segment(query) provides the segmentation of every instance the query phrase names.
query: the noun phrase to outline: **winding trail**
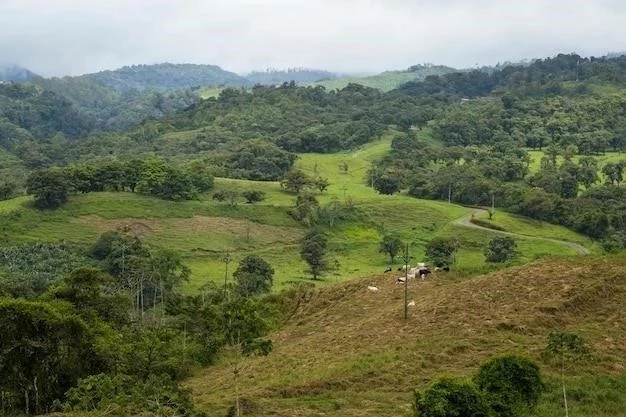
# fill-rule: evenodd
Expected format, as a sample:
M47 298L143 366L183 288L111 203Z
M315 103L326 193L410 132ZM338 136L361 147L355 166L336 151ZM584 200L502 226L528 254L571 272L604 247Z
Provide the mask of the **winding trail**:
M514 236L558 243L566 246L576 251L577 254L582 255L589 255L591 252L585 247L580 244L573 242L549 238L540 237L515 233L511 232L501 231L489 228L472 223L471 220L472 216L477 217L488 213L488 211L484 209L474 209L473 212L454 221L454 224L487 231L504 235Z

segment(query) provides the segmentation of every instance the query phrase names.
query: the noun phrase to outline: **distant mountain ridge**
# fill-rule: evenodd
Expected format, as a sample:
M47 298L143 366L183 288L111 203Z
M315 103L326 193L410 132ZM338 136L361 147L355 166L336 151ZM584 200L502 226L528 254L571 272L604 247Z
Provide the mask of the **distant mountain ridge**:
M4 65L0 64L0 81L4 81L25 82L31 81L35 74L29 70L25 68L15 65Z
M151 65L139 65L127 66L114 70L108 70L71 78L85 78L119 91L132 89L143 90L147 89L158 90L183 89L204 86L221 86L225 85L246 87L252 84L249 80L232 72L224 70L217 65L183 64L162 63Z

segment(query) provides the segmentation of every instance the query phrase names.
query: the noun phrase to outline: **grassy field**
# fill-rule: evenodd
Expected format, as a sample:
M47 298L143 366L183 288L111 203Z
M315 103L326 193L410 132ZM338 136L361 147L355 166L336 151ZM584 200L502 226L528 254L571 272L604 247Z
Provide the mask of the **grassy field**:
M424 67L415 71L386 71L379 74L367 76L360 76L344 77L316 82L315 85L322 85L328 90L342 89L350 83L360 84L364 86L378 89L384 91L389 91L396 88L402 84L412 81L419 81L423 80L430 75L441 75L449 72L458 71L451 68L437 67Z
M605 152L605 154L594 156L598 162L598 166L599 170L608 163L616 163L620 161L626 161L626 153L620 152ZM531 158L531 162L529 168L530 174L540 171L540 163L545 154L543 151L535 150L529 150L528 152ZM577 155L572 158L573 162L577 163L581 156ZM563 161L563 157L559 156L556 163L561 164ZM604 175L598 172L599 176L604 180Z
M626 415L626 374L626 334L623 330L626 258L601 258L545 260L468 279L453 273L436 273L430 280L410 282L408 299L415 301L407 320L403 319L403 287L393 283L393 276L373 276L360 281L317 290L308 294L287 324L271 336L275 348L268 357L242 359L239 390L244 406L244 415L267 416L319 416L362 417L411 416L412 389L421 389L438 376L470 376L487 357L502 353L515 353L529 356L539 364L546 383L546 391L533 415L537 417L559 417L564 415L559 380L559 367L542 361L541 356L548 334L554 330L576 332L590 344L593 359L568 367L566 377L571 417L616 417ZM227 355L215 366L202 371L186 382L198 404L212 415L224 415L234 400L232 366L236 358ZM368 291L367 285L377 285L379 292Z
M564 229L557 225L501 211L497 211L490 222L494 225L502 227L505 231L527 236L538 236L578 243L584 246L593 246L594 242L589 238L568 229ZM488 220L488 215L486 214L479 217L482 220Z
M276 269L275 286L278 290L293 281L309 279L299 255L299 241L306 229L287 214L296 201L294 196L282 190L277 182L260 182L217 178L215 189L260 190L266 192L266 200L257 204L239 203L235 206L213 201L208 194L195 201L171 202L131 193L96 193L72 196L67 204L55 211L39 211L32 208L30 198L26 197L0 202L0 215L4 216L0 231L0 238L6 243L39 240L53 242L61 240L89 245L104 231L126 228L152 245L179 251L193 272L185 291L193 292L208 281L223 282L225 271L223 260L228 251L234 262L228 267L233 271L239 259L250 253L256 253L267 259ZM413 262L421 261L426 243L434 236L458 236L462 245L457 260L457 267L467 272L488 270L494 268L484 264L483 248L495 234L454 225L454 221L471 213L471 209L438 201L420 200L401 195L390 196L380 195L366 185L368 170L372 160L387 154L391 138L386 137L359 149L333 154L303 154L295 165L311 175L327 177L331 184L326 192L317 196L323 205L333 200L353 206L355 214L354 220L341 222L328 230L330 242L330 260L335 269L317 285L325 285L378 273L384 270L390 262L386 256L378 252L378 242L385 233L395 233L409 243ZM563 238L589 246L588 240L561 227L536 224L524 218L498 215L497 221L505 221L507 229L528 236L518 239L522 254L519 263L547 254L574 254L573 250L559 243L534 240L532 236ZM349 166L346 174L339 167L345 163Z
M383 91L389 91L406 82L417 80L422 80L424 77L415 73L400 71L387 71L377 75L357 77L346 77L316 82L315 85L322 85L328 90L342 89L350 83L360 84L364 86L379 89Z
M221 92L224 88L214 87L204 87L197 91L197 92L199 96L203 99L207 99L213 97L218 97Z

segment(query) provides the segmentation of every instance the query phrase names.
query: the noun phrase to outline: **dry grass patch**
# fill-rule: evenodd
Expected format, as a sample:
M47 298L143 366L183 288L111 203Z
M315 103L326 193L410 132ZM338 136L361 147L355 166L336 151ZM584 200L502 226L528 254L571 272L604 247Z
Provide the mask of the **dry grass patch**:
M139 219L133 218L111 219L106 219L97 215L86 215L73 218L70 221L93 227L98 233L103 233L109 231L122 231L130 234L136 237L142 238L151 235L162 227L159 219L143 218Z
M255 241L270 242L297 242L303 235L301 228L265 225L242 219L223 217L194 216L189 219L167 219L168 226L181 232L196 233L200 234L210 232L216 232L229 234L236 238L245 237Z
M624 327L626 295L626 260L598 258L572 261L550 260L500 271L463 281L442 273L429 280L410 282L409 299L415 301L407 320L403 319L403 286L395 284L395 275L375 276L359 281L312 291L285 328L272 335L275 349L268 357L247 359L241 390L244 397L256 404L255 416L318 416L329 406L335 416L387 416L402 415L410 408L411 389L422 386L439 374L471 374L481 361L494 354L506 352L524 353L538 360L550 330L576 331L594 346L595 361L581 371L614 374L626 364L626 334ZM232 374L229 366L222 364L208 369L189 381L198 403L212 412L223 413L233 400ZM368 291L367 285L377 285L379 292Z

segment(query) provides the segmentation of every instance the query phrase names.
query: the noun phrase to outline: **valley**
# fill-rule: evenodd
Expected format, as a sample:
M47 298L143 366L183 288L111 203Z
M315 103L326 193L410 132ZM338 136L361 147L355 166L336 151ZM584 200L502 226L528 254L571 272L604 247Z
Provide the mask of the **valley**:
M626 267L626 88L626 56L588 57L561 53L551 58L465 70L427 64L367 77L343 77L328 71L302 69L257 71L242 76L213 65L170 64L136 65L76 77L46 78L13 69L23 79L0 83L0 343L0 415L117 416L394 416L439 417L473 416L540 417L581 416L621 417L626 414L624 315ZM476 376L494 362L513 367L482 381Z

